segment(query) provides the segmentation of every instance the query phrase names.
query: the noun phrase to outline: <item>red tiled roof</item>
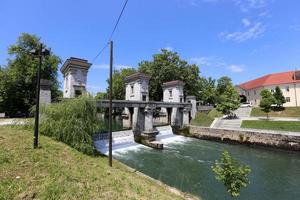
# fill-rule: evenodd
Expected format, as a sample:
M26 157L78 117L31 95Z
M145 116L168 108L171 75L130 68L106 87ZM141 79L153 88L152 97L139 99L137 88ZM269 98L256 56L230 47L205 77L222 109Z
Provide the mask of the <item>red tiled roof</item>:
M245 90L248 90L264 86L275 85L286 84L300 82L300 78L299 80L298 77L299 71L295 72L296 71L287 71L289 72L276 73L267 75L250 81L244 83L239 85L239 87ZM295 79L295 75L296 73L296 77Z

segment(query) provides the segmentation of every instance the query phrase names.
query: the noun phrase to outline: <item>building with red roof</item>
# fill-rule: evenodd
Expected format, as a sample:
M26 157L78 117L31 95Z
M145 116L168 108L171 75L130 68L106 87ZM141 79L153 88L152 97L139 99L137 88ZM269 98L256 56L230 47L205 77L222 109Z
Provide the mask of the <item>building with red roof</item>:
M245 97L246 101L250 103L254 106L259 106L261 98L260 93L262 89L268 89L272 92L274 92L277 85L280 88L286 100L284 106L289 107L297 107L300 102L300 71L289 71L285 72L270 74L261 77L241 84L237 86L241 96Z

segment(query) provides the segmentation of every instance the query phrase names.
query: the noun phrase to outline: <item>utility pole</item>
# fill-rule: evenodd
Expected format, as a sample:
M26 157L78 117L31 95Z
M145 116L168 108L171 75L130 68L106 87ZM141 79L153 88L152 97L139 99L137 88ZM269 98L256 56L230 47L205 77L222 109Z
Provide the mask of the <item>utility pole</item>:
M36 95L36 103L35 120L34 133L33 144L33 148L37 148L38 146L38 139L39 121L39 109L40 91L40 79L41 73L42 57L50 54L49 50L45 49L43 51L43 46L41 42L39 49L32 52L32 55L37 56L38 56L39 60L39 62L37 74L37 78Z
M109 166L112 167L112 76L113 58L113 42L111 39L110 44L110 68L109 89L110 87L109 96Z

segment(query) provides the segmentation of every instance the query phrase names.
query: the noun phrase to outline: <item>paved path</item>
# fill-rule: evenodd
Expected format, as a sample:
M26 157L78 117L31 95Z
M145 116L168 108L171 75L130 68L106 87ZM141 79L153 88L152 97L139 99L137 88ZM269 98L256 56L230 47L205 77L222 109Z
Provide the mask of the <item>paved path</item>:
M26 124L24 123L26 122L21 119L0 119L0 126L9 125L21 125Z
M219 118L217 119L212 123L211 128L215 128L232 129L236 129L240 128L243 118L247 118L249 117L251 112L251 108L240 108L235 111L234 112L238 118L234 119L229 119Z

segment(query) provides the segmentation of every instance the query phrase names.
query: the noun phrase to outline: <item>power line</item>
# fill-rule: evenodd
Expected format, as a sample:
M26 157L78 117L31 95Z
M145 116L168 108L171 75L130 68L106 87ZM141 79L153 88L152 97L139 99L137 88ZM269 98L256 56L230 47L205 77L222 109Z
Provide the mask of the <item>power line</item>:
M119 15L114 27L112 32L111 32L110 36L108 40L104 46L95 57L92 61L93 64L94 62L101 54L106 48L109 44L109 43L111 40L115 31L116 31L117 27L122 16L128 2L128 0L126 0Z

